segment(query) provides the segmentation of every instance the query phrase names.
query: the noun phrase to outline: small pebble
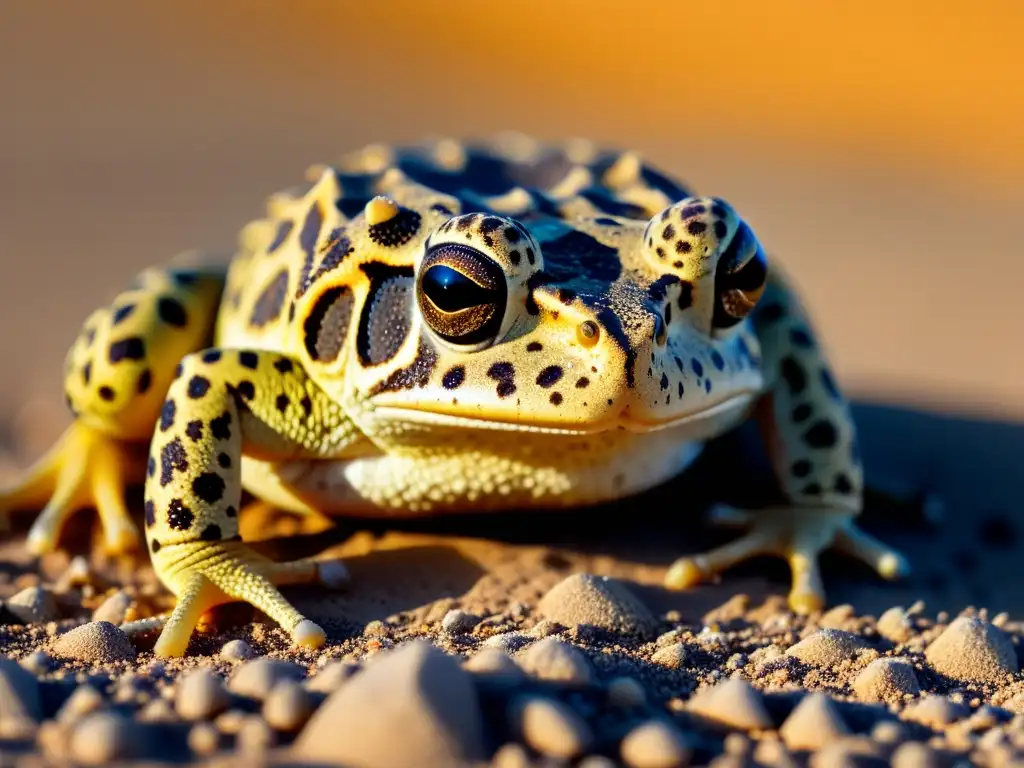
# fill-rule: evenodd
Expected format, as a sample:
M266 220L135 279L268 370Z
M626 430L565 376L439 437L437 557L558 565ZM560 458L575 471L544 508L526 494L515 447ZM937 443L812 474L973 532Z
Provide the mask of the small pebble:
M88 765L101 765L116 760L125 760L136 756L140 750L138 730L128 718L110 712L97 712L88 715L76 724L70 738L70 753L75 760Z
M533 627L527 632L530 636L539 639L548 637L560 633L566 629L564 626L557 622L546 619L542 619Z
M982 619L962 615L953 621L925 650L925 657L935 670L953 679L968 682L1000 682L1018 671L1018 659L1012 642L1006 633Z
M95 622L104 621L118 626L124 622L128 611L132 603L132 599L124 590L118 590L108 597L92 614L92 620Z
M673 724L660 720L653 720L634 727L623 739L620 745L620 752L623 762L631 768L671 768L687 764L692 751L681 733Z
M221 676L209 669L202 668L185 673L175 686L175 709L184 720L209 720L226 709L231 701Z
M55 600L50 592L44 588L37 586L28 586L6 600L5 604L7 611L13 615L24 624L36 624L59 620L61 616Z
M849 730L831 699L823 693L810 693L805 695L789 715L779 730L780 735L789 748L795 750L819 750L832 741L848 734Z
M514 708L514 718L523 739L530 747L547 756L562 759L573 759L588 750L593 741L593 735L587 723L570 707L558 700L538 697L529 697L521 701Z
M208 722L200 722L193 725L188 734L187 741L189 748L195 755L202 756L211 755L219 749L220 745L221 734L214 725Z
M154 723L169 723L178 722L179 720L175 707L170 700L161 697L154 699L145 705L139 712L137 716L140 721Z
M360 671L361 667L358 663L350 661L331 661L312 677L306 680L305 686L308 691L318 693L329 694L338 688L347 680Z
M892 658L879 658L867 665L858 675L853 683L853 689L859 699L865 702L897 702L909 695L916 695L921 691L913 665L904 660Z
M81 555L77 555L71 559L61 579L62 585L66 585L69 588L80 588L93 583L94 577L89 563L87 559Z
M581 624L590 625L618 633L646 635L653 634L658 625L657 616L622 583L610 578L584 573L577 573L568 577L551 588L538 603L538 611L543 617L569 627Z
M688 653L685 643L677 642L662 647L655 651L651 658L652 662L656 663L671 669L679 669L685 667L687 663Z
M480 617L462 610L456 609L452 609L447 612L442 620L442 629L445 634L452 635L459 635L471 632L481 620Z
M513 653L525 647L534 641L534 638L523 632L517 631L512 631L494 635L485 640L481 645L486 648L493 648L508 653Z
M265 699L276 684L283 680L292 680L300 682L306 678L306 670L291 662L263 657L246 662L237 668L229 680L228 687L231 692L260 700Z
M230 709L216 718L213 725L222 733L228 735L237 735L241 730L246 718L249 717L247 713L238 709Z
M945 726L967 717L970 713L969 708L960 703L955 703L947 697L939 695L927 695L905 708L903 712L903 718L939 730Z
M240 639L235 639L226 643L222 646L219 654L221 659L231 662L237 662L249 660L256 656L256 653L250 644L244 640Z
M876 624L876 628L880 635L895 643L903 643L907 641L913 636L914 630L912 619L902 606L895 606L880 614Z
M477 675L487 676L490 680L502 681L512 685L526 680L526 673L508 654L500 650L492 648L483 648L475 654L467 659L462 665L464 669Z
M553 637L548 637L531 645L517 656L517 660L521 667L536 678L578 684L585 684L593 680L593 671L590 663L585 654L570 644Z
M236 748L242 752L257 753L263 753L277 743L277 737L269 724L258 715L253 714L244 717L236 736Z
M127 635L111 623L102 621L84 624L57 637L52 643L51 649L54 655L74 660L98 663L105 663L135 659L136 651Z
M80 685L71 694L58 711L57 718L60 722L70 723L102 708L105 703L104 697L95 687L88 685Z
M39 650L32 653L20 660L21 666L37 675L42 675L51 670L54 665L54 661L52 657L44 651Z
M891 768L938 768L944 763L932 748L922 742L909 741L898 746L891 756L890 761Z
M629 677L618 677L609 681L606 690L607 701L611 707L626 709L644 706L647 702L646 692L642 684L636 679Z
M710 689L702 692L691 699L689 709L697 714L717 721L729 727L745 731L756 730L767 730L773 728L773 723L765 707L762 695L743 679L730 679Z
M270 726L279 731L289 733L297 732L306 722L314 710L314 703L310 695L302 685L294 681L285 680L278 683L266 698L263 705L262 712L264 718Z
M832 667L846 660L853 658L858 650L868 647L864 640L850 633L836 629L821 629L792 646L786 651L787 655L794 657L805 663L821 667Z
M0 726L5 731L23 730L28 724L40 722L43 715L39 686L35 676L12 660L0 656Z

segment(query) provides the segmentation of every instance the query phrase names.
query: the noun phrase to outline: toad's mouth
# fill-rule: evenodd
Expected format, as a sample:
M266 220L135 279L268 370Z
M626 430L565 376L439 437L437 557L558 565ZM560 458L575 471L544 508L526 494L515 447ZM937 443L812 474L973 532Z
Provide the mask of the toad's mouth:
M628 406L620 411L610 411L602 418L577 423L546 418L542 415L525 410L517 411L514 419L507 413L494 413L482 408L469 415L464 409L457 413L445 410L444 404L432 404L429 410L421 405L391 404L374 408L374 419L428 425L443 428L474 430L489 430L560 435L580 435L622 430L638 433L646 433L675 428L692 427L692 438L704 437L704 430L714 433L722 421L746 412L758 394L756 389L735 391L715 402L704 402L701 408L664 419L638 418Z

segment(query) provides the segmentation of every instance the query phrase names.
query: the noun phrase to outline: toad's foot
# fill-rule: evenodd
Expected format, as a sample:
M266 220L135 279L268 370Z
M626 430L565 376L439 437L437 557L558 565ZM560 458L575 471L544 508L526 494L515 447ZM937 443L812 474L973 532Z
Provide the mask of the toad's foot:
M126 471L143 477L139 460L128 446L91 428L80 421L75 421L52 448L30 468L14 486L0 491L0 518L4 518L11 510L44 507L29 532L27 547L34 554L39 555L56 549L59 536L66 521L73 512L84 507L95 507L100 517L106 548L113 555L137 548L140 533L128 513L123 497Z
M838 549L869 565L884 578L892 580L909 574L909 564L900 553L857 528L853 513L841 510L812 507L780 507L748 512L720 506L713 513L713 518L722 523L749 526L749 531L736 540L706 553L678 559L670 568L665 578L665 587L672 589L684 589L695 585L741 561L757 555L772 554L784 557L789 563L792 574L792 587L787 600L795 613L806 614L821 610L827 602L817 561L821 552L833 545Z

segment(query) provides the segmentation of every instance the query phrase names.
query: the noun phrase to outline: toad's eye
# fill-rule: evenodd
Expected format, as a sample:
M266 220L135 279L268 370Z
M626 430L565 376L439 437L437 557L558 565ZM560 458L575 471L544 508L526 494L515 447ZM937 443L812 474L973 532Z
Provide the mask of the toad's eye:
M434 333L447 342L461 346L479 346L493 342L501 326L506 307L508 291L505 275L500 265L491 257L469 246L458 243L444 243L430 249L426 254L420 267L417 285L417 301L424 320Z
M716 272L715 305L712 323L716 329L726 329L740 322L752 311L763 293L767 277L767 263L765 253L750 228L741 222L732 240L719 259Z

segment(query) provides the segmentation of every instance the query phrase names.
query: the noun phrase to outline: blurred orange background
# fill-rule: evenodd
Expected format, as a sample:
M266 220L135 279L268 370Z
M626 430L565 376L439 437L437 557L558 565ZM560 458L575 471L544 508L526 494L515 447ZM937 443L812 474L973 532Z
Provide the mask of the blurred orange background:
M268 193L300 181L305 167L366 143L437 135L474 136L512 127L544 137L582 135L633 148L703 191L732 200L805 290L841 378L856 395L1024 417L1024 346L1018 336L1024 249L1024 4L1020 0L812 2L806 0L483 2L355 2L240 0L0 0L0 258L7 272L0 284L0 414L33 395L60 403L60 360L86 314L128 283L135 271L190 247L229 247L239 226L258 214Z

